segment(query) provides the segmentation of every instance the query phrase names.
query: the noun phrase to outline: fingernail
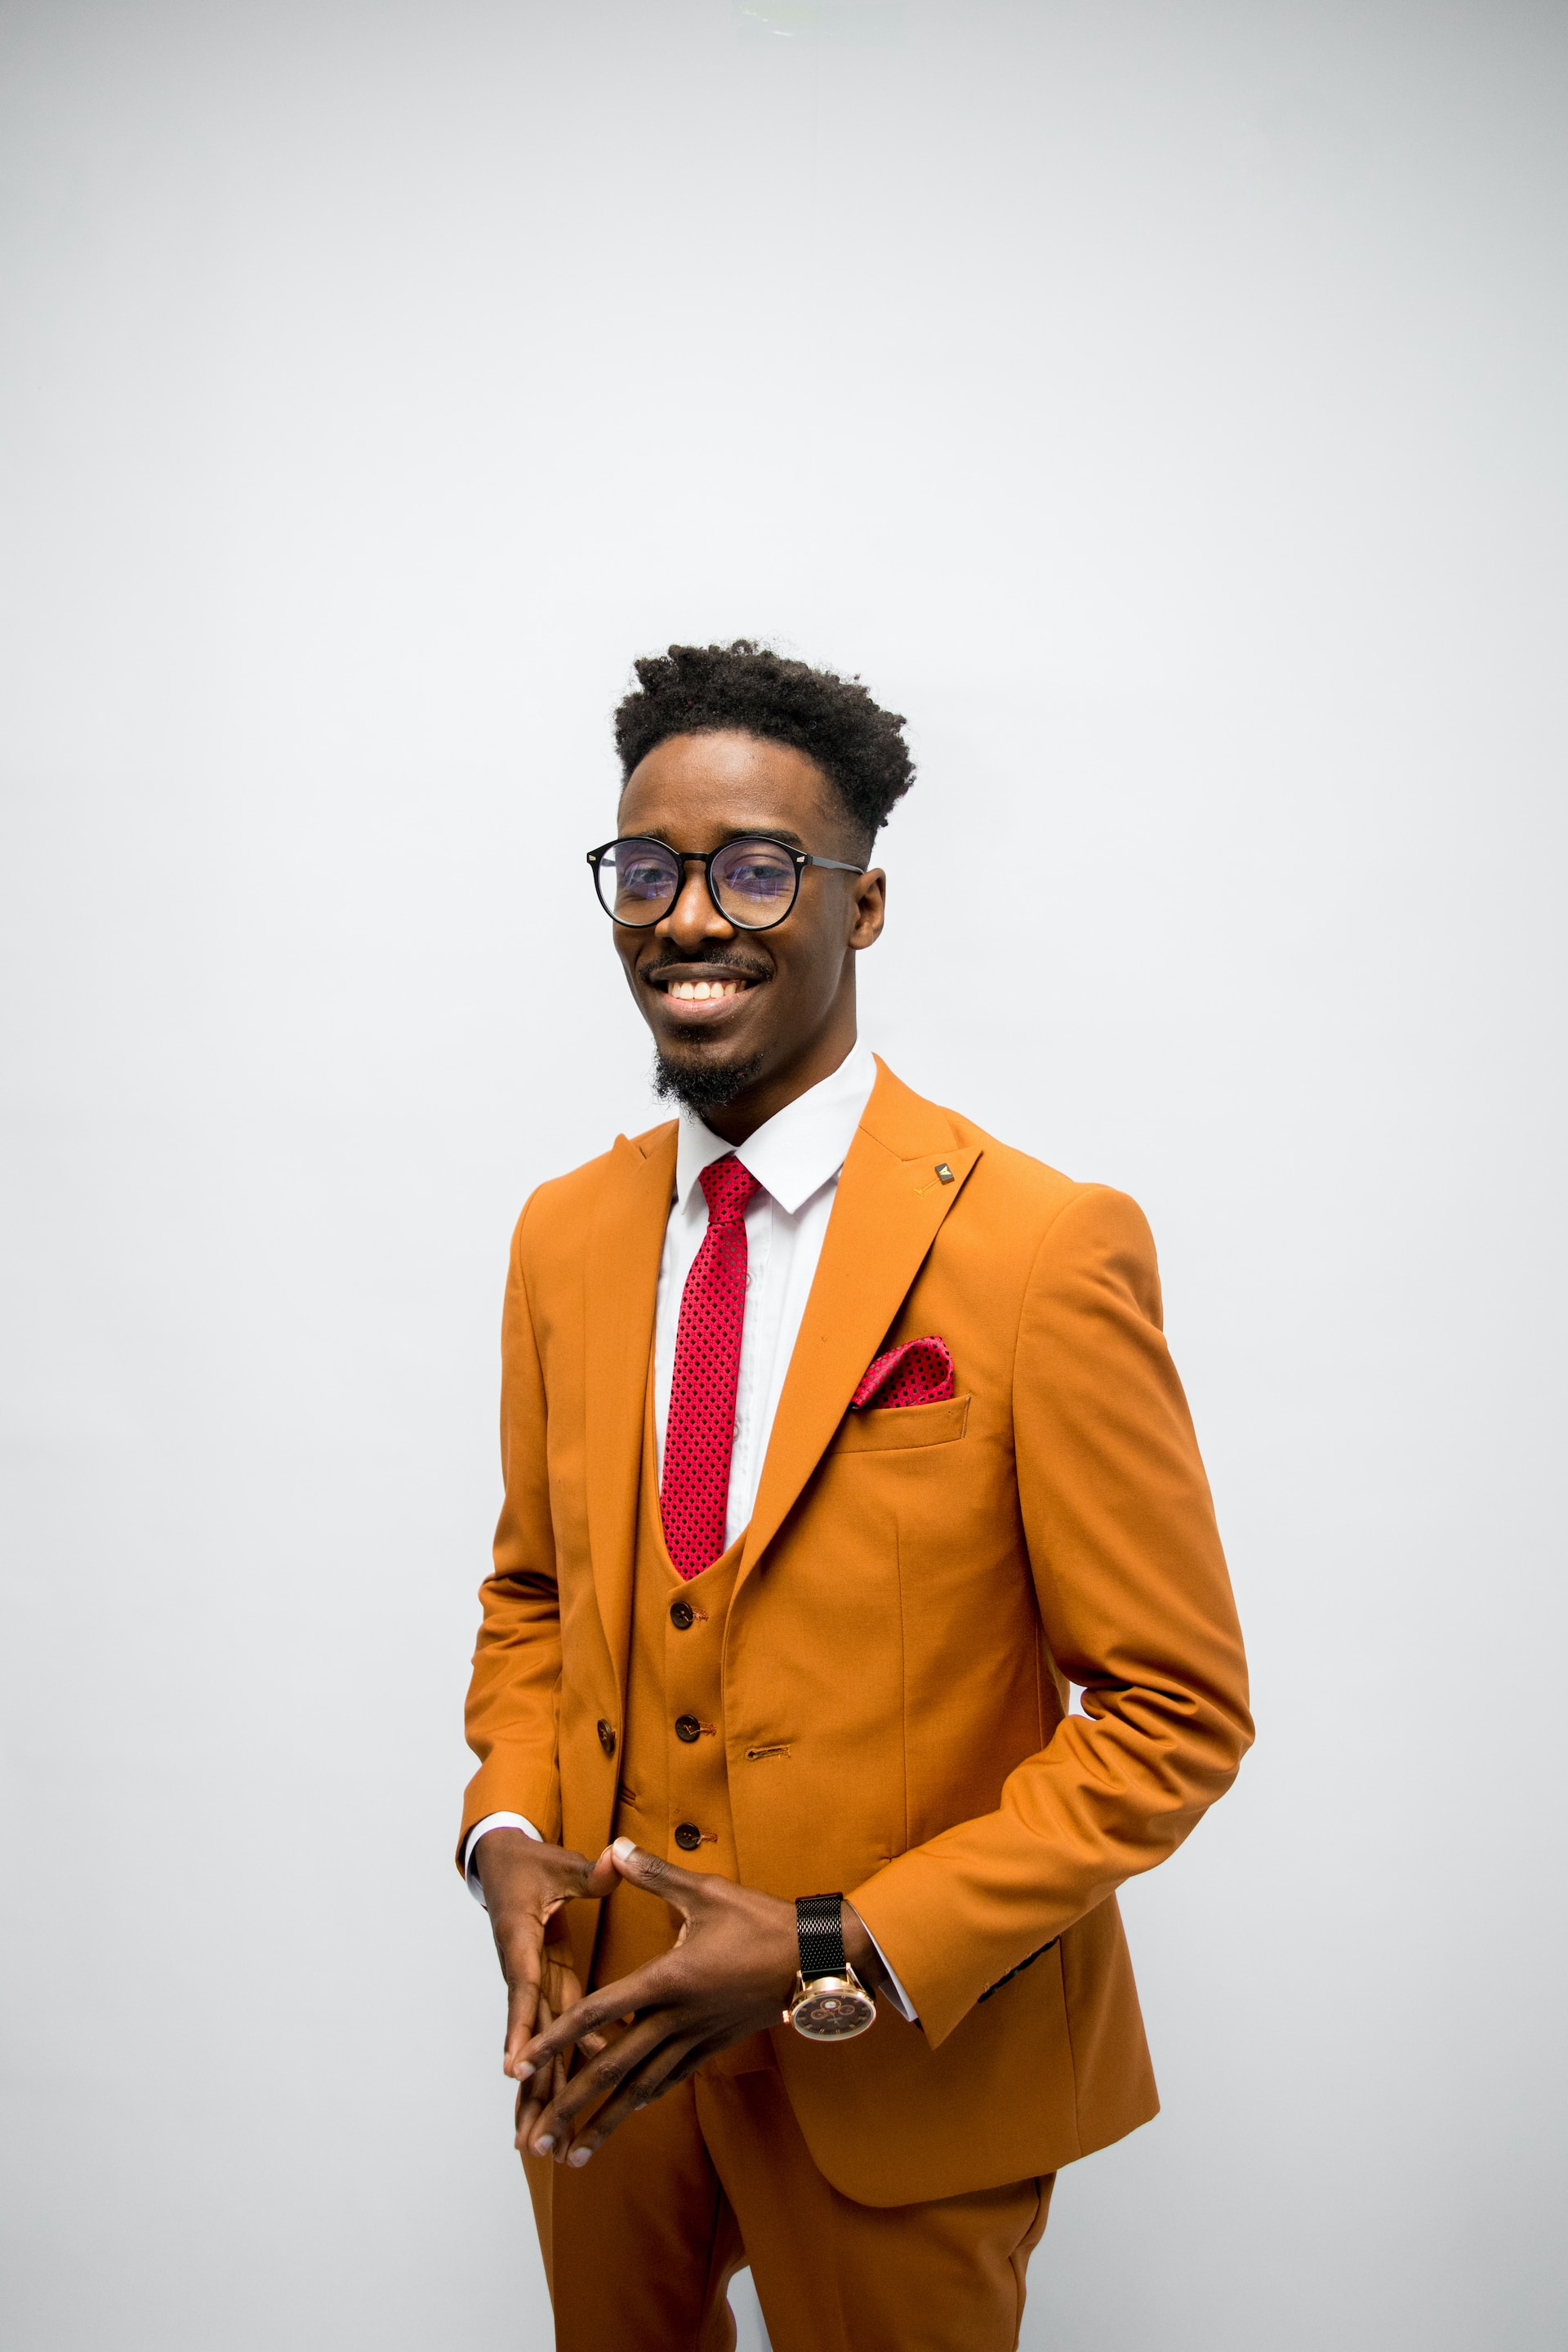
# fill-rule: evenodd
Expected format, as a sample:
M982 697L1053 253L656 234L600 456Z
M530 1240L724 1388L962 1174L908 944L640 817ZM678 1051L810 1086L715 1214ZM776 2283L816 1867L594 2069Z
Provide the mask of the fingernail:
M552 2135L543 2134L534 2141L534 2153L542 2155L549 2153L554 2147L554 2140Z
M630 1857L636 1851L635 1841L624 1836L615 1841L611 1851L618 1857L624 1860Z
M573 2150L566 2159L569 2166L574 2168L581 2168L587 2164L593 2150L584 2146Z
M527 2062L520 2062L515 2070L515 2079L520 2083L524 2082L531 2078L535 2070L532 2064Z

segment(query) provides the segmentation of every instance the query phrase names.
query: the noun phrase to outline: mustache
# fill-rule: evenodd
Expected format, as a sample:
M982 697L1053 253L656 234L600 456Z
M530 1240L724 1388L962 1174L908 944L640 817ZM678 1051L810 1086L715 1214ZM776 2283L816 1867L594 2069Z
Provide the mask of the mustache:
M760 961L753 961L744 955L739 955L714 943L710 943L700 951L683 955L665 953L641 967L641 977L652 981L669 970L679 968L689 969L705 965L720 966L730 974L764 982L772 977L772 968Z

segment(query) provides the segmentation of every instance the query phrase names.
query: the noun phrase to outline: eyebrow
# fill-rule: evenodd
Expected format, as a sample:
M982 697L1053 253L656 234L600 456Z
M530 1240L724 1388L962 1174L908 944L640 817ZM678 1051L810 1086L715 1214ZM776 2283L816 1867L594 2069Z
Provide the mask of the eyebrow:
M726 826L716 847L722 847L736 840L753 837L772 839L790 846L805 850L805 840L789 827L766 822ZM654 828L646 828L642 833L629 837L656 839L673 850L679 845Z

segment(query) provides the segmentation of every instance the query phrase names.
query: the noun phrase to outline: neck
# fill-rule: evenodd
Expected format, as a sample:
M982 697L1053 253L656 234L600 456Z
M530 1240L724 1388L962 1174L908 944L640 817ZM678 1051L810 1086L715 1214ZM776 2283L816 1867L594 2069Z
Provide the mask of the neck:
M701 1115L711 1130L731 1144L741 1144L783 1108L839 1069L858 1039L853 1000L846 1009L847 1018L836 1020L785 1066L765 1071L752 1087L730 1103Z

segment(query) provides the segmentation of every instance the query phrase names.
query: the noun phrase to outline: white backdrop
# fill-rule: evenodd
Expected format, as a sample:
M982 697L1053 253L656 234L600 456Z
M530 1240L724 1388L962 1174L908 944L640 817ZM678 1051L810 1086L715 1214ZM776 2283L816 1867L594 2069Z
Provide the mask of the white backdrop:
M497 1321L509 1227L530 1186L650 1118L644 1046L580 859L614 815L608 718L635 652L748 630L852 669L910 719L921 780L886 836L891 929L865 970L865 1032L908 1080L1075 1173L1124 1185L1146 1205L1254 1654L1260 1743L1233 1796L1126 1907L1166 2109L1156 2125L1066 2176L1036 2272L1025 2343L1186 2352L1542 2352L1563 2342L1562 1284L1561 984L1568 14L1552 5L947 0L10 0L0 14L4 332L5 1620L3 1632L4 2341L10 2352L412 2352L548 2343L546 2308L510 2134L491 1953L447 1859L465 1765L458 1717L494 1507Z

